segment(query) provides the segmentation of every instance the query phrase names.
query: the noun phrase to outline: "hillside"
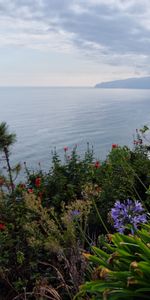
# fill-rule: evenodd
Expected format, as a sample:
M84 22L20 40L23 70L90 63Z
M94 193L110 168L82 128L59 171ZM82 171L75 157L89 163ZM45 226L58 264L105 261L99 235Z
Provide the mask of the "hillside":
M126 89L150 89L150 77L142 77L138 78L130 78L122 80L118 80L106 82L99 83L95 85L95 88L105 88Z

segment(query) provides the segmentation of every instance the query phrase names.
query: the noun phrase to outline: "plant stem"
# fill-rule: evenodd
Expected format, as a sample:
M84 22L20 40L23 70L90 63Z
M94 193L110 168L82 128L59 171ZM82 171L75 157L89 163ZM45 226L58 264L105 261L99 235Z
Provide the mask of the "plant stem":
M96 212L100 221L105 229L107 233L108 235L109 233L109 232L100 214L98 210L97 206L93 197L92 196L92 201L94 205Z
M13 194L14 190L14 187L12 175L12 170L10 165L9 156L9 152L7 146L5 146L3 150L4 150L4 152L5 156L8 169L8 173L11 187L11 191Z

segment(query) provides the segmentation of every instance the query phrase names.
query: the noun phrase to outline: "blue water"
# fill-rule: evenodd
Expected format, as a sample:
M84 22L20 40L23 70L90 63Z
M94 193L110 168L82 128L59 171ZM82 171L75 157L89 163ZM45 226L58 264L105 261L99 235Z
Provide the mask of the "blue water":
M29 167L38 168L39 161L43 168L47 170L50 166L51 152L55 147L62 158L64 145L71 149L76 143L78 146L78 151L82 154L86 148L87 141L94 146L95 157L99 159L104 159L107 153L111 148L111 143L116 143L122 145L132 145L133 137L136 128L140 128L145 124L150 125L150 90L111 90L88 88L0 88L0 122L5 121L10 125L10 131L17 133L17 142L11 150L12 154L11 158L13 162L27 162Z

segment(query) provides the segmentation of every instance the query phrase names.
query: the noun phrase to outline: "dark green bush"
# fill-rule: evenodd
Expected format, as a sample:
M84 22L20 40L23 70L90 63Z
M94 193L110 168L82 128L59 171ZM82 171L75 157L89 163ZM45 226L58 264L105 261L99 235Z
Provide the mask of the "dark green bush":
M83 157L79 157L76 146L69 156L67 146L64 150L64 160L63 164L55 151L53 155L52 166L47 174L42 170L30 172L25 163L26 180L15 185L15 177L19 172L20 167L11 168L9 156L9 147L14 140L1 139L7 145L1 144L0 150L6 153L7 176L1 168L0 185L0 284L1 298L11 300L15 297L19 299L40 299L40 297L58 300L63 299L72 299L78 290L79 285L84 282L84 277L88 275L87 265L82 255L83 249L89 250L91 245L98 243L98 236L114 230L109 217L109 213L116 200L124 200L128 198L142 200L143 206L149 209L150 191L150 161L148 157L148 148L140 142L142 138L138 137L138 142L132 150L126 147L113 146L105 161L101 162L94 159L93 150L88 147ZM103 261L116 246L106 244L108 251L103 250ZM9 133L4 129L0 134L9 139ZM103 293L106 299L107 293ZM99 258L94 259L99 262Z

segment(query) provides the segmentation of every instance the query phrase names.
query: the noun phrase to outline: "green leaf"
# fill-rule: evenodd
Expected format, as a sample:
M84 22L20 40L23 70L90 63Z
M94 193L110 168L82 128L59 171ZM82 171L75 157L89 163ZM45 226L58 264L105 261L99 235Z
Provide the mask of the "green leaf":
M108 254L104 251L99 248L92 246L92 249L95 254L97 254L98 257L104 258L108 259L110 255Z

